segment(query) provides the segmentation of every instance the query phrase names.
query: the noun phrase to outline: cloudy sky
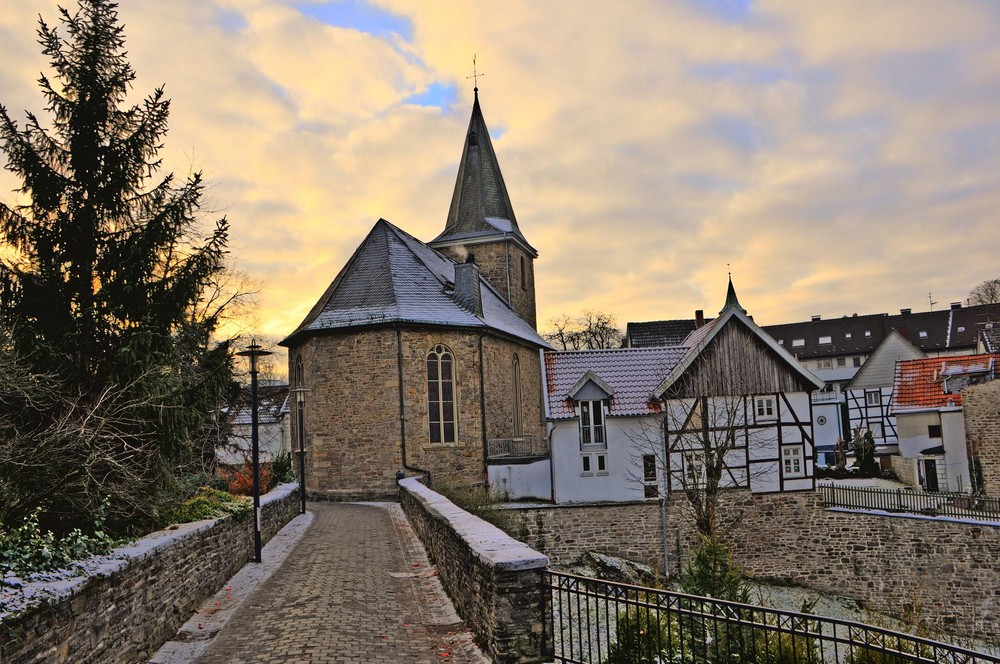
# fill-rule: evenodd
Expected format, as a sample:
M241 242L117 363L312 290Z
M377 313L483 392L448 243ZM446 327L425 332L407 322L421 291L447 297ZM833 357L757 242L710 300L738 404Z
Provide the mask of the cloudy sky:
M472 102L472 56L476 53L481 101L520 226L540 254L535 266L540 327L555 316L590 309L613 313L619 321L691 318L695 309L716 312L724 300L728 264L742 302L761 324L912 308L946 307L983 279L1000 277L1000 3L922 0L817 2L757 0L447 2L428 0L120 0L130 59L138 74L136 99L163 83L173 107L163 160L178 175L201 169L210 183L209 204L232 221L232 246L242 269L264 285L252 331L279 338L295 327L380 216L427 241L443 229ZM44 109L35 81L47 65L34 40L38 14L55 23L53 0L3 0L0 6L0 100L15 118ZM0 197L10 202L15 180L0 174Z

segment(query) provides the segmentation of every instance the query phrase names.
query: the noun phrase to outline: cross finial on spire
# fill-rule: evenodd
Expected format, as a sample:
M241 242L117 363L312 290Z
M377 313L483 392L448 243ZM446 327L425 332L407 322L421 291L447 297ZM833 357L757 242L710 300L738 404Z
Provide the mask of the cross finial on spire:
M470 78L474 80L474 93L478 94L478 76L485 76L485 74L478 74L476 67L476 54L474 54L473 59L473 66L474 72L472 76L467 76L466 79L470 79Z

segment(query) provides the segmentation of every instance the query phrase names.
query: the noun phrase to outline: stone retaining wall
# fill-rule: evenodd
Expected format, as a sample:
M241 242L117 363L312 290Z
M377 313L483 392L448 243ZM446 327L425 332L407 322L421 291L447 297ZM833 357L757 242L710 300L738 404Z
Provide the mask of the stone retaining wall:
M132 544L87 563L88 575L57 581L29 583L23 590L31 603L28 608L11 615L7 612L13 596L0 589L0 660L6 664L146 662L210 596L253 557L252 514L243 519L226 518L180 525L153 533ZM298 486L286 483L261 498L261 541L267 541L299 512Z
M732 525L729 535L735 560L752 579L797 585L851 597L863 606L898 617L919 620L946 631L992 641L1000 631L1000 524L983 523L826 509L818 492L752 495L745 491L723 493L719 517ZM632 503L519 508L521 538L562 566L576 561L584 551L595 551L642 562L663 570L662 535L658 503ZM669 503L668 532L671 574L676 574L696 547L699 539L683 512L683 498Z
M551 636L546 631L545 607L542 575L550 560L491 525L457 507L445 498L422 485L416 477L400 481L400 497L403 509L437 568L440 580L460 615L474 633L482 649L497 663L523 663L547 661L552 648Z

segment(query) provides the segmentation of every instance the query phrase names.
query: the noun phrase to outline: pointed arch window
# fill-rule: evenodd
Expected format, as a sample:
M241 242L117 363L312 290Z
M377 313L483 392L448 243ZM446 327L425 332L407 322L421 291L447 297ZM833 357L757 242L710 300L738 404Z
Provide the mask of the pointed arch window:
M527 290L528 287L527 280L526 262L524 256L520 256L520 280L522 289Z
M523 437L522 401L521 394L521 380L519 360L518 355L514 354L512 360L512 435L515 437Z
M428 354L426 362L427 372L429 439L431 443L454 443L457 439L457 429L455 401L454 356L448 347L438 343Z

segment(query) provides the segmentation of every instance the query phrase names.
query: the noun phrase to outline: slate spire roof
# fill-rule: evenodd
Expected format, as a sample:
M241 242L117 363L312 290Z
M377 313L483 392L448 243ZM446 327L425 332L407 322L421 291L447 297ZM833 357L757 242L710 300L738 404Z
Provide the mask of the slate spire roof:
M463 148L454 191L444 231L429 244L433 247L462 243L472 243L512 237L534 257L538 253L528 243L519 229L499 165L480 106L477 87L471 117Z
M725 313L729 308L735 307L744 314L747 314L746 309L741 306L738 300L732 281L731 275L730 274L728 284L726 301L722 309L719 313L721 315Z
M384 219L380 219L296 330L280 343L286 347L303 336L324 331L399 323L489 329L543 347L550 347L528 323L520 319L483 277L479 277L483 314L478 315L460 302L454 291L456 263Z

